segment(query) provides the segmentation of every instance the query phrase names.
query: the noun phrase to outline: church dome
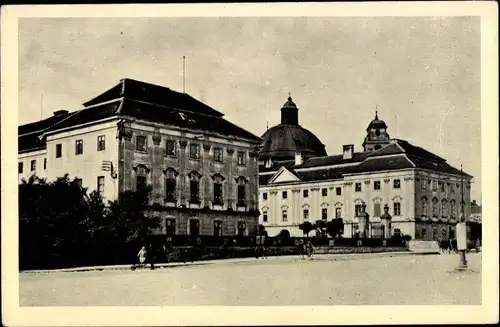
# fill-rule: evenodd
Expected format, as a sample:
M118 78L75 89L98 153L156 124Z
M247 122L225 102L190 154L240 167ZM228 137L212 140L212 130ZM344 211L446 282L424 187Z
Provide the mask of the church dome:
M367 128L367 131L374 129L387 129L387 127L386 123L378 118L378 112L376 112L375 119L371 121Z
M267 130L262 136L263 141L260 153L260 158L269 158L274 161L294 160L296 152L300 152L303 156L309 157L322 156L326 156L325 146L313 133L299 125L298 120L298 109L290 96L287 101L283 106L281 110L281 124L275 126Z

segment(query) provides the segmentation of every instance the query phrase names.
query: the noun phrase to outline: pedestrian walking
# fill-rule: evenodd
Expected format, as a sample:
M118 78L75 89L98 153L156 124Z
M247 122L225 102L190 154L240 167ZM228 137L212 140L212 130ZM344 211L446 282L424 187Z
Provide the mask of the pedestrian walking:
M157 249L151 244L149 244L149 251L147 251L147 256L146 256L150 264L151 271L155 269L154 263L155 264L156 257L156 253L155 249Z
M131 269L134 270L140 267L144 267L146 263L146 258L148 254L145 246L142 246L137 255L139 262L140 263L136 265L132 265Z

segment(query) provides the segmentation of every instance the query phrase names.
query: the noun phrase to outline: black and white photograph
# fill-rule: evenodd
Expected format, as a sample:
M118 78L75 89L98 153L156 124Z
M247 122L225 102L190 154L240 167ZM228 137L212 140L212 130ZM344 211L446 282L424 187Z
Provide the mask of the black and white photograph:
M49 325L197 324L424 323L498 322L498 130L498 13L495 3L451 1L446 3L319 3L49 6L2 6L2 303L6 324Z

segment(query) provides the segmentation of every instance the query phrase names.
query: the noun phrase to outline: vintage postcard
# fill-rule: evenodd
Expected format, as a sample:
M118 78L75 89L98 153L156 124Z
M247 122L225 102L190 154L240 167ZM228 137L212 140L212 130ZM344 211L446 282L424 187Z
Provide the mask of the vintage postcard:
M2 115L2 318L6 326L137 325L249 325L475 323L498 323L498 14L496 2L447 2L122 5L2 6Z

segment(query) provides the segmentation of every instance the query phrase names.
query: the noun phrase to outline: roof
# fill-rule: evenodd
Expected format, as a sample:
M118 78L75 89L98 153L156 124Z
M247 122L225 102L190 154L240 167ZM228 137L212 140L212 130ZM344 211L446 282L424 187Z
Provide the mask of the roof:
M415 146L404 140L394 140L393 142L376 151L355 153L352 159L344 160L342 155L328 156L307 159L302 165L294 165L295 161L288 161L285 163L287 169L294 172L300 177L302 182L320 181L327 180L343 179L346 174L370 173L384 171L417 168L435 171L449 174L458 175L462 172L448 164L446 160L420 147ZM269 173L265 175L259 175L259 185L265 185L274 175ZM270 168L260 169L260 172L264 172L277 171L280 166L276 165ZM472 176L463 172L464 176L472 177ZM344 165L350 163L352 165Z
M91 100L84 103L85 107L79 110L50 117L44 120L19 126L18 131L18 151L27 151L45 147L45 141L38 138L45 133L56 131L60 129L98 121L106 118L117 117L131 117L191 129L215 133L228 137L240 137L257 143L263 141L259 137L223 118L223 114L211 108L186 94L182 94L163 87L127 79L124 79L117 85ZM121 92L123 87L126 92Z
M373 128L373 129L382 128L386 129L387 127L386 123L378 118L378 113L376 110L376 114L374 120L371 121L367 128L367 131Z

